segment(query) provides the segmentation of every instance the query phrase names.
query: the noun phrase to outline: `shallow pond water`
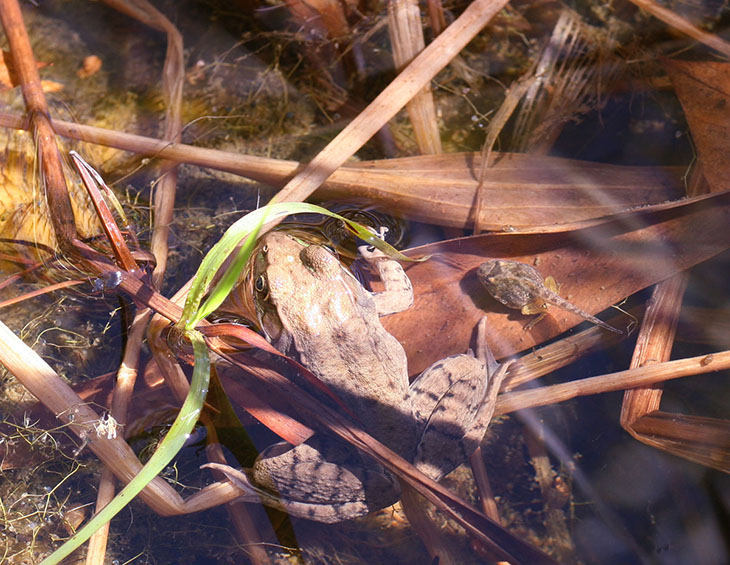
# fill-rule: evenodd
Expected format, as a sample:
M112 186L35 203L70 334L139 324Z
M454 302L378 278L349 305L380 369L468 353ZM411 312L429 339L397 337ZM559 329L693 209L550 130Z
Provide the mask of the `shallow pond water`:
M482 451L504 527L564 563L719 563L728 561L727 513L730 502L729 476L636 442L619 424L623 392L610 392L501 416L491 424ZM394 77L383 4L365 3L347 13L351 34L334 39L323 38L277 3L163 1L155 4L180 29L185 47L184 142L249 155L308 162ZM99 3L53 1L23 8L37 60L49 63L41 75L63 86L48 97L55 117L153 137L159 136L164 103L159 80L165 52L165 37ZM580 113L572 115L553 145L551 155L619 165L690 167L694 154L682 109L655 57L668 52L677 40L661 23L623 7L608 15L603 7L586 3L575 8L596 26L614 31L622 72ZM22 456L7 450L0 473L0 563L38 563L91 512L102 464L62 427L33 407L31 396L7 373L0 380L1 445L22 445ZM557 4L513 3L432 83L444 152L479 151L488 126L508 84L527 71L557 18ZM122 353L124 329L130 321L130 301L99 285L91 297L89 284L3 309L1 318L76 388L117 369ZM273 562L353 563L374 562L425 563L431 558L398 504L363 518L329 526L251 508ZM106 563L241 563L250 555L223 507L178 517L160 517L136 499L112 521ZM268 201L278 188L207 168L182 164L169 242L171 256L161 292L169 297L193 275L203 255L238 216ZM727 251L692 270L671 358L694 357L728 349ZM98 168L122 200L144 246L149 243L150 207L159 174L159 160L73 143ZM715 418L727 418L727 373L721 371L666 383L662 410ZM543 378L547 384L624 370L630 365L636 333L617 344L594 352ZM198 468L207 461L202 426L163 476L186 496L212 482L209 473ZM386 131L356 154L361 161L419 154L407 113L400 112ZM173 418L170 393L137 398L156 409L143 409L134 450L148 450ZM433 517L458 562L490 562L492 555L436 511ZM408 222L408 247L470 234L460 229ZM463 466L444 483L474 505L479 502L470 472ZM278 439L238 408L253 447L261 449ZM20 114L23 102L17 88L2 93L2 111ZM242 448L241 431L217 430L229 456ZM83 79L76 73L85 57L94 54L104 63L97 73ZM640 317L650 289L629 297L622 307ZM5 297L49 283L32 277L3 292ZM497 149L514 149L510 121ZM464 2L446 5L448 20L462 13ZM725 12L701 15L721 28ZM687 58L706 59L708 54L696 48ZM9 147L29 146L10 135ZM384 213L397 209L394 203L380 204ZM253 451L238 455L248 461Z

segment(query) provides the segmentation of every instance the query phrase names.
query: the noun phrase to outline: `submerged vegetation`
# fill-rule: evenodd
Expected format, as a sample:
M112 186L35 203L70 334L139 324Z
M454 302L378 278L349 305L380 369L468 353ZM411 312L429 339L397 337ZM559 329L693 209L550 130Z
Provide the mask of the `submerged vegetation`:
M89 545L90 562L230 562L253 561L371 562L377 560L460 562L557 562L721 561L727 558L720 517L727 511L730 425L727 420L727 298L728 199L724 187L725 135L707 124L726 124L725 64L712 61L714 51L729 57L730 47L721 38L726 12L688 5L676 13L644 0L631 4L579 4L570 9L552 2L358 3L135 2L49 2L37 6L0 3L6 39L0 73L0 124L6 128L0 200L0 351L0 562L35 563L50 557L127 483L134 492L116 510L108 543L102 528ZM512 358L488 433L469 463L436 485L380 443L301 364L283 362L258 333L250 293L258 287L248 260L258 229L268 230L286 214L316 211L306 200L335 202L337 212L395 232L408 220L407 234L385 252L402 261L415 292L414 307L383 319L383 326L405 347L411 379L435 361L480 346L472 336L479 320L486 315L488 345L501 361ZM205 463L250 468L258 452L281 438L296 445L315 431L350 443L398 477L404 501L359 519L328 526L263 508ZM480 287L476 269L491 258L523 263L559 284L556 291L595 321L596 313L621 333L609 333L545 304L539 324L491 299ZM312 225L300 217L279 228L331 247L348 266L353 261L354 235L338 223ZM361 229L356 236L382 248L380 239ZM299 389L287 376L293 370L309 384ZM94 167L87 168L68 153L72 148Z

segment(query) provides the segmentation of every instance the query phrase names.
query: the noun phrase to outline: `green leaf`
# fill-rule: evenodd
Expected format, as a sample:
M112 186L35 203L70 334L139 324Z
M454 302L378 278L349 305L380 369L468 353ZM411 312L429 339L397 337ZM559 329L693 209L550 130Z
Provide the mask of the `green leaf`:
M53 565L59 563L87 540L97 530L110 520L120 511L153 479L170 463L183 446L198 419L204 403L208 388L210 373L210 361L203 335L192 329L187 334L193 344L195 359L195 364L190 389L183 405L172 426L150 459L141 470L117 495L113 500L98 513L80 530L41 563L41 565Z

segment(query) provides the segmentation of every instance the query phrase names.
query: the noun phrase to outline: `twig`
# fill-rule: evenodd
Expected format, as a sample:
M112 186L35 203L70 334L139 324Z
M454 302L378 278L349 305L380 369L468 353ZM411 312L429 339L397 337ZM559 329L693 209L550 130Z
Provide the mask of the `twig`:
M51 217L59 247L65 252L73 253L72 241L76 238L76 226L58 149L55 142L55 136L52 126L36 63L17 0L0 0L0 19L6 34L19 80L30 121L30 127L37 145L42 181L45 185L46 193L49 209L53 210Z
M730 368L730 350L701 356L676 360L649 366L639 367L618 372L520 392L502 394L498 400L495 415L503 414L530 407L543 406L568 400L576 397L637 387L688 376L713 372Z
M428 46L351 122L298 174L276 195L276 201L304 201L340 166L363 145L445 66L453 57L457 55L480 30L507 4L507 0L475 0L441 35Z

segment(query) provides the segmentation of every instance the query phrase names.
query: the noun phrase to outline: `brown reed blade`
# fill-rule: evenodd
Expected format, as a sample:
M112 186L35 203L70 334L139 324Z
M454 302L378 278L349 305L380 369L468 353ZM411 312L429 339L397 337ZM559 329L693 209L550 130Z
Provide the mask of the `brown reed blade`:
M523 231L534 226L553 226L608 215L628 208L670 200L682 194L682 169L616 166L562 158L493 152L491 166L485 170L482 191L484 203L479 216L481 228L489 230L517 229ZM457 153L363 162L340 167L315 194L320 198L365 197L411 219L442 225L463 228L470 226L473 205L479 181L480 157L475 153ZM167 142L142 136L60 121L52 123L59 135L177 161L222 170L270 184L281 184L302 165L294 161L277 160ZM0 112L0 126L22 129L23 123L19 117Z
M730 421L661 411L655 411L637 420L633 426L634 431L642 436L643 442L689 460L730 474Z
M110 210L100 192L99 185L104 183L99 174L75 151L71 151L70 156L94 205L115 256L121 268L127 271L136 271L138 267Z

